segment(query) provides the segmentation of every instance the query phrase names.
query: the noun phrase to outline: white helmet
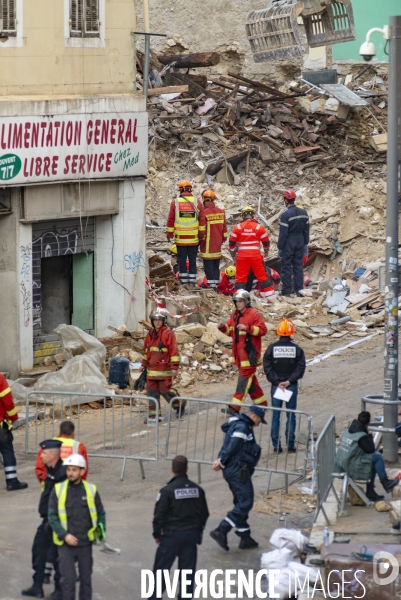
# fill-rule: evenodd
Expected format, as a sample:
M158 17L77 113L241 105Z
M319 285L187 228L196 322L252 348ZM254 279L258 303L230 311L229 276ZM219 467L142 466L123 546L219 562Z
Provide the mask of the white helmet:
M84 457L82 455L78 454L71 454L71 455L67 457L64 461L64 466L76 466L81 468L86 469L86 461Z
M233 296L233 301L235 305L236 300L244 300L247 308L251 305L251 297L248 291L247 291L243 289L239 289L237 290L236 290Z

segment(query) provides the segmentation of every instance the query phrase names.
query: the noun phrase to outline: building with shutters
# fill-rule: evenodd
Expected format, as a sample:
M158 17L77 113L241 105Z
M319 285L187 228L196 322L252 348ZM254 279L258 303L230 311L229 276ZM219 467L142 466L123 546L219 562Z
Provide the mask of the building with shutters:
M53 330L61 323L73 324L100 337L109 335L108 326L125 325L132 330L145 315L145 178L147 171L147 116L145 99L135 91L135 57L132 33L135 29L134 1L127 0L0 0L0 331L0 371L9 372L12 378L59 351L60 343Z

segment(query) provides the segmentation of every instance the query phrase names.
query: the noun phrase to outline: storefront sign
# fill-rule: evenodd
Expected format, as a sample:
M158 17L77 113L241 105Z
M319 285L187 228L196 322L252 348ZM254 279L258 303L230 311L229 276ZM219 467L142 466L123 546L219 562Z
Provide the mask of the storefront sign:
M0 186L45 183L57 181L72 181L96 179L115 179L147 175L147 113L115 113L43 116L23 117L0 117Z

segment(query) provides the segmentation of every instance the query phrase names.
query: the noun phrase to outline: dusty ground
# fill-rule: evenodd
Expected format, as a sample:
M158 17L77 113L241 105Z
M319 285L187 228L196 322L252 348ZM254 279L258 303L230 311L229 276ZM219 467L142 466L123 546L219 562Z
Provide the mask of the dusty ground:
M122 549L121 556L104 555L95 547L94 600L140 598L140 574L142 568L151 568L155 550L155 545L151 536L151 522L154 503L158 490L169 478L169 465L161 455L158 463L145 464L146 480L141 479L139 465L128 461L124 481L120 482L121 459L90 459L90 479L98 485L107 513L109 543ZM301 390L298 407L313 415L314 429L318 432L333 412L337 418L337 428L340 432L360 409L360 399L364 394L380 392L382 376L382 336L377 336L323 362L308 368ZM33 472L34 456L24 454L24 431L18 430L15 435L20 478L30 483L28 490L12 494L0 489L0 501L3 508L0 523L0 600L16 600L20 598L20 590L31 583L30 548L39 519L37 512L39 489ZM198 568L259 568L260 551L270 550L268 541L272 531L279 525L278 516L253 511L250 518L251 527L260 544L260 550L245 552L238 550L235 535L230 536L230 553L223 553L209 537L208 531L216 526L231 504L231 500L221 476L211 471L208 466L202 466L202 484L206 491L211 514L203 544L199 550ZM81 439L91 447L102 442L103 411L94 411L81 417ZM229 399L232 390L232 382L203 387L202 395ZM308 531L312 521L312 515L304 510L299 514L289 514L287 522L288 526L298 526ZM266 489L266 475L258 474L254 479L258 502ZM190 476L196 480L196 468L191 465ZM161 439L166 429L161 427ZM273 478L273 488L279 482ZM48 585L46 590L49 594L52 588Z

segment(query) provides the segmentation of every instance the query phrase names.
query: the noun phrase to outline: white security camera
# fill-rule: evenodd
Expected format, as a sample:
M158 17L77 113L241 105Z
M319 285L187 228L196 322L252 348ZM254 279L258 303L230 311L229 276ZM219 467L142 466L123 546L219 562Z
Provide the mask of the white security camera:
M372 60L372 59L376 54L376 50L375 45L371 42L369 41L365 41L361 46L359 52L363 59L368 62Z

